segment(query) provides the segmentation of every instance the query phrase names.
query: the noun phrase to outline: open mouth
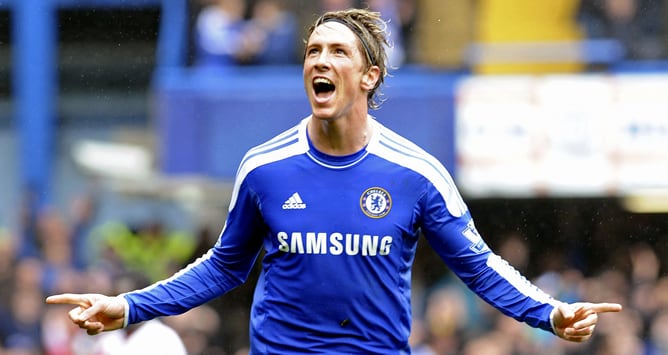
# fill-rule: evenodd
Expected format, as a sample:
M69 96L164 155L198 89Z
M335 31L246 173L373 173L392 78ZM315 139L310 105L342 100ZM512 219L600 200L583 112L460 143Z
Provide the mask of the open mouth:
M317 96L325 95L325 96L334 92L335 88L335 86L330 80L325 78L319 77L320 78L315 78L313 82L313 88Z

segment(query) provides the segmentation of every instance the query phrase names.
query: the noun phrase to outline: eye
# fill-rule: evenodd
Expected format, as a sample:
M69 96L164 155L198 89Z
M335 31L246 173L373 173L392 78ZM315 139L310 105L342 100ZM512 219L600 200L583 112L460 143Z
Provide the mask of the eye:
M338 48L334 50L334 53L340 55L345 55L346 53L346 51L340 48Z
M312 47L307 50L307 55L311 55L316 54L320 51L317 48L313 47Z

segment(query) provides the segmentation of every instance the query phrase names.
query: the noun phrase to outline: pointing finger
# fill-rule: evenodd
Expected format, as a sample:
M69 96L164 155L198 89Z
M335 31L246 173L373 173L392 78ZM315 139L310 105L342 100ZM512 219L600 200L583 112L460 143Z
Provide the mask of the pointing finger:
M589 308L593 311L597 313L614 312L619 312L622 310L622 306L620 304L612 303L598 303L596 304L591 304Z
M66 304L81 305L86 299L81 295L77 294L65 293L67 294L53 295L46 298L46 303L51 304Z

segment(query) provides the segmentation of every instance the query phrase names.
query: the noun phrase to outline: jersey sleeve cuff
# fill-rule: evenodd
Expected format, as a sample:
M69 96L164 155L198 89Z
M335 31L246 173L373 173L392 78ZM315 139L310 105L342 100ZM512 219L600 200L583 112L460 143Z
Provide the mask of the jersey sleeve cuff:
M125 297L124 294L120 294L122 295L116 296L123 302L124 306L124 315L123 328L127 327L129 323L130 313L130 306L128 301Z
M549 315L549 320L552 331L555 335L558 334L556 330L556 325L555 327L554 320L555 314L558 310L559 305L560 307L561 302L557 302L559 303L552 303L553 307Z

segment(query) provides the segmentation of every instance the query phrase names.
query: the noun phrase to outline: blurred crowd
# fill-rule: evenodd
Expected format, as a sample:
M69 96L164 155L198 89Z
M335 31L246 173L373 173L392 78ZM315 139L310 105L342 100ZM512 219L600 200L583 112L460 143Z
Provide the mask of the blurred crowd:
M212 340L219 334L219 315L209 304L180 316L138 324L119 332L106 333L92 338L71 323L67 317L70 306L46 306L43 299L50 294L68 292L116 294L144 287L177 271L189 263L211 245L211 238L203 228L199 233L168 230L163 220L147 220L135 225L117 221L94 223L99 201L87 194L74 200L68 212L48 208L36 209L30 207L31 201L27 197L21 211L19 227L16 231L0 229L0 348L0 354L126 354L130 353L201 354L208 348L212 354L225 354Z
M192 63L196 66L229 68L240 65L271 65L300 64L303 34L315 15L324 11L353 7L362 7L379 11L387 22L392 46L389 51L389 62L395 69L404 64L423 64L456 69L470 69L485 73L490 61L507 66L512 63L511 71L532 71L532 64L546 71L565 71L606 67L615 61L668 60L668 10L665 0L556 0L548 2L537 2L529 0L446 0L324 0L316 1L292 0L195 0L194 5L196 16L192 27L193 53ZM510 69L496 66L492 72L504 72ZM567 66L560 62L572 60L578 62Z
M205 0L200 2L193 30L194 48L194 65L199 66L223 68L240 65L287 65L300 63L304 28L312 15L330 10L361 6L359 2L351 0L323 0L319 2L303 2L287 0ZM404 0L368 0L362 6L381 12L388 24L388 31L394 44L388 54L390 63L396 66L404 62L405 56L404 43L415 5L414 1ZM310 15L306 9L311 9Z
M442 262L424 241L419 245L413 277L413 331L410 339L416 355L475 354L503 355L534 354L574 355L659 355L668 353L668 266L663 261L668 251L666 225L646 217L631 218L612 208L603 200L592 210L579 215L565 211L557 204L539 214L552 215L556 225L572 226L571 230L561 229L532 238L524 236L533 230L552 229L536 215L519 216L526 225L523 231L485 233L485 229L508 230L498 219L505 219L496 206L478 202L472 204L483 233L494 250L541 288L562 301L618 302L625 306L620 314L604 314L592 341L582 344L565 342L541 330L536 330L503 315L478 298L450 273ZM49 294L65 292L87 292L115 294L146 286L171 274L197 259L214 243L217 236L206 226L190 232L169 230L167 221L148 220L136 225L116 221L93 224L98 204L92 196L85 195L73 201L69 211L42 210L31 214L25 207L21 227L17 232L3 230L0 234L0 316L0 354L59 355L148 353L185 354L243 355L248 353L248 317L253 288L259 273L258 264L248 282L225 296L180 315L137 324L123 330L91 337L69 322L66 315L71 306L46 306L43 299ZM595 226L583 226L587 213L601 217L588 221ZM511 204L511 210L527 208Z
M116 333L90 337L71 324L66 317L68 306L44 306L45 295L64 292L115 294L146 285L170 275L202 255L215 241L218 232L204 227L191 231L171 230L165 220L147 220L137 224L121 221L93 222L100 201L84 193L67 211L33 208L28 194L17 216L20 220L18 230L0 229L0 354L52 355L124 353L123 346L140 343L139 336L175 349L182 345L188 354L242 355L246 353L250 301L257 272L253 273L248 283L220 299L181 315L149 322ZM595 338L587 344L566 343L541 330L535 330L502 315L471 294L423 246L417 258L414 279L414 323L411 341L417 354L574 354L634 354L651 355L668 354L668 280L665 250L639 238L620 251L601 257L607 267L593 271L582 268L582 263L561 259L542 261L540 268L528 268L538 263L531 250L541 245L515 233L498 239L494 250L551 294L564 301L586 300L619 302L625 306L625 311L614 315L603 315ZM548 7L547 3L525 0L487 0L371 0L362 2L351 0L200 0L194 5L198 10L193 26L193 65L220 68L248 65L300 64L303 29L318 12L354 6L365 6L380 11L387 20L393 44L389 61L394 67L427 61L429 40L423 36L424 20L444 9L456 11L442 22L429 22L429 26L454 26L457 19L496 18L486 12L502 6L522 14L505 20L519 22L527 19L518 8L531 9L532 4ZM593 39L615 39L623 48L623 60L668 60L666 0L555 0L548 3L568 15L563 20L575 26L582 37ZM463 36L470 41L483 41L483 31L466 22ZM598 240L585 246L590 249L598 248L606 240ZM439 38L445 44L449 38Z
M648 60L665 59L668 55L666 44L666 25L667 21L666 2L662 0L582 0L581 6L577 14L577 20L587 38L608 38L618 40L624 49L624 57L633 60Z
M621 313L613 315L602 315L595 336L588 342L582 344L566 342L543 331L534 329L505 316L476 297L449 274L422 292L424 302L416 302L421 308L414 319L412 342L416 345L414 353L418 355L453 354L474 355L478 354L501 355L535 354L568 355L659 355L668 353L668 276L660 273L661 263L656 251L647 243L637 242L628 251L628 255L615 255L627 259L630 264L630 273L616 268L609 268L590 276L585 276L582 271L566 263L543 271L532 282L561 301L574 302L586 299L595 302L605 302L609 300L623 304L625 308ZM497 252L520 270L526 268L530 248L519 234L510 234L503 239Z

